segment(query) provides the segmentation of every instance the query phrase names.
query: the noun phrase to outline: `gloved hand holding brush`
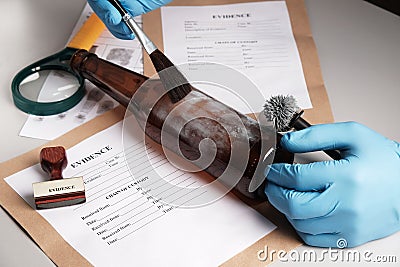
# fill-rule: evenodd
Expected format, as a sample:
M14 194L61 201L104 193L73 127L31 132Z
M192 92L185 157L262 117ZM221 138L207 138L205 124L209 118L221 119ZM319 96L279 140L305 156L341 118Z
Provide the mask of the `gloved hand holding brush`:
M112 34L116 37L122 39L133 39L134 35L130 29L126 26L120 14L112 5L109 1L105 0L88 0L89 5L91 6L93 10L103 22ZM172 1L170 0L120 0L121 4L132 16L137 16L149 12L162 6Z
M272 164L267 175L267 184L265 191L271 204L284 214L296 230L305 243L313 246L326 247L352 247L387 236L400 230L400 144L387 138L360 124L353 122L315 125L299 131L286 133L281 140L281 146L291 152L298 153L325 150L340 150L341 159L305 164Z

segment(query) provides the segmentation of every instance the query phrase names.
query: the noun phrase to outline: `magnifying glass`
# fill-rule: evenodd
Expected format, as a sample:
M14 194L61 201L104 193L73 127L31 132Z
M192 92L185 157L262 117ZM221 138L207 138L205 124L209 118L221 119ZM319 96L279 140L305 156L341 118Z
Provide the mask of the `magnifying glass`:
M89 50L105 28L100 19L93 13L86 21L64 50L42 59L26 67L16 74L12 82L11 86L14 104L21 110L27 113L41 116L59 114L75 106L85 96L84 79L73 72L69 65L69 61L72 56L77 50L82 49Z

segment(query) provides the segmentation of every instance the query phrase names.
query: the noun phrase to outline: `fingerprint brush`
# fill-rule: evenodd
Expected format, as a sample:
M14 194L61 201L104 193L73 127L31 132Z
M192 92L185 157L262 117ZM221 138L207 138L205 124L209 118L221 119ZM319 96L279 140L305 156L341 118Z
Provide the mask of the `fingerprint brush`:
M307 128L312 125L301 117L304 112L297 104L296 99L290 95L286 96L280 95L276 95L278 96L273 96L265 102L264 109L264 114L268 120L272 121L275 127L278 132L282 132L287 131L293 128L297 130L301 130ZM333 150L326 150L325 153L335 160L340 160L341 158L340 152Z
M152 62L164 86L168 92L168 94L172 102L175 103L179 101L185 97L192 90L191 86L184 76L177 68L155 45L145 34L141 28L137 24L130 15L121 4L118 0L108 0L118 11L121 15L128 28L133 32L140 42L145 50L149 55Z

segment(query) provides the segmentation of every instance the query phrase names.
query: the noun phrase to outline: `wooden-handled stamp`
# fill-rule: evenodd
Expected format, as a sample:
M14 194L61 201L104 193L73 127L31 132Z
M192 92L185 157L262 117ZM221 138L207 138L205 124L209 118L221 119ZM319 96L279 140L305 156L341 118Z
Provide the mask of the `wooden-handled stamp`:
M50 181L40 182L33 184L34 200L37 209L43 209L67 206L83 203L86 201L83 177L67 178L63 179L62 172L67 165L67 159L64 147L58 146L56 147L47 147L42 149L40 153L40 163L43 170L50 175Z

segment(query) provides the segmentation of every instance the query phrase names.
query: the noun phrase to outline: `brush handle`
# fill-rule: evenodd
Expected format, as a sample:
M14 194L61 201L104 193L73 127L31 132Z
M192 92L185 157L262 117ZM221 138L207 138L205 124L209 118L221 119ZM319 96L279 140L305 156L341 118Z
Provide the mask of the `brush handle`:
M120 14L122 18L126 25L131 31L137 37L141 44L148 54L150 54L158 48L154 45L154 44L146 35L136 22L134 20L130 14L125 9L118 0L108 0L108 2L112 4L117 10Z
M299 115L296 120L293 121L292 126L294 128L297 130L301 130L307 128L311 126L312 125L305 120L301 117ZM336 150L324 150L325 153L333 159L335 160L339 160L342 159L340 152Z
M113 0L108 0L108 2L110 2L117 10L121 15L122 16L123 16L128 13L125 9L121 4L119 1Z

